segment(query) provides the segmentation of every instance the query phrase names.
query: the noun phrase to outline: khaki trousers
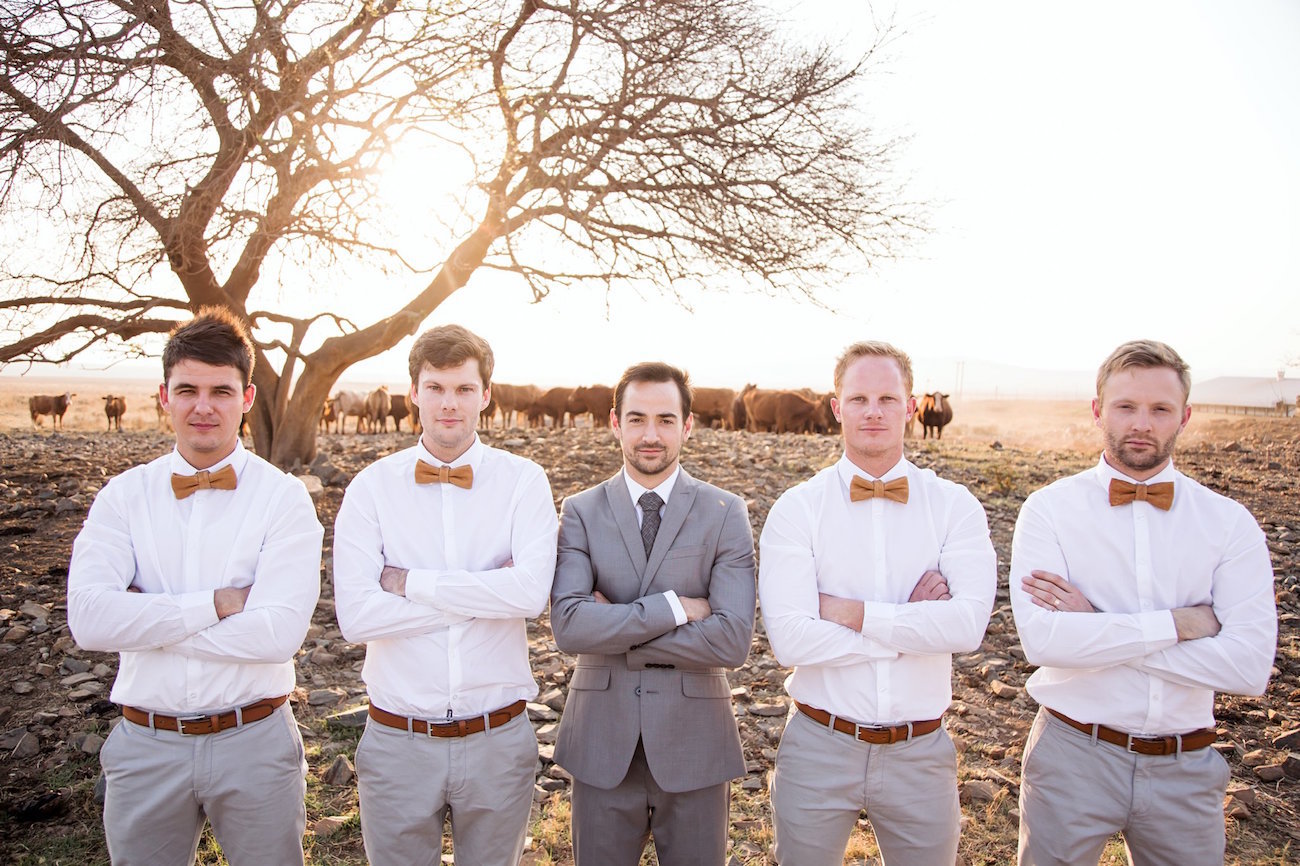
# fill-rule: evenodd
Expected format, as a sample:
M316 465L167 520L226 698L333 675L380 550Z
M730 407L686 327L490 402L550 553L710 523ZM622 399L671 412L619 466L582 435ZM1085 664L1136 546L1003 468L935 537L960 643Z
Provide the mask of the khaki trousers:
M306 820L304 800L306 768L302 740L287 702L265 719L215 734L195 736L153 729L122 720L111 733L99 756L106 780L104 827L113 866L186 866L193 863L206 816L230 866L259 866L303 863L302 839Z
M861 810L866 810L884 863L893 866L951 866L955 862L960 830L955 748L944 728L905 742L883 745L868 744L820 725L794 710L789 718L780 745L771 787L775 835L775 858L783 866L840 866L852 830Z
M1020 799L1019 863L1023 866L1096 866L1107 841L1115 832L1123 832L1130 862L1138 866L1222 866L1225 846L1223 799L1230 772L1225 761L1212 747L1170 756L1140 756L1080 732L1040 709L1028 738L1023 760Z
M440 738L405 732L369 720L355 754L363 841L371 866L432 866L441 862L444 820L450 815L456 866L517 866L522 853L532 802L538 750L535 732L525 712L502 726L464 737Z
M692 791L672 793L661 790L649 769L642 745L639 741L626 777L614 789L600 789L574 779L571 797L575 866L637 866L649 837L654 837L657 861L662 866L723 866L726 858L730 796L730 782L725 782Z

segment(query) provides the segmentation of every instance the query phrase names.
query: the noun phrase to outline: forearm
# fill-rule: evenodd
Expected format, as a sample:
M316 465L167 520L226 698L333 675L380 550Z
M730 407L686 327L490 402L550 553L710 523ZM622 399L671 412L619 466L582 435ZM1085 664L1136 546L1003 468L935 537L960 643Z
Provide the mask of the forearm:
M171 646L218 622L212 590L178 594L129 592L100 584L73 586L68 593L68 627L81 648L92 651L115 652L147 651Z
M678 628L672 609L664 595L659 593L622 604L597 601L594 596L567 593L552 599L551 626L558 649L567 653L594 653L610 655L625 654L634 647L651 641Z
M945 600L935 600L896 604L865 602L862 634L899 653L920 654L948 654L974 651L981 645L991 609L991 598L955 597Z
M764 604L763 615L767 636L774 655L783 667L794 667L799 665L846 666L868 661L891 660L897 658L898 652L852 629L805 613L795 612L772 615Z
M642 667L648 664L669 664L681 669L726 668L737 668L745 663L752 643L753 621L724 612L716 612L704 620L687 623L628 651L628 666Z

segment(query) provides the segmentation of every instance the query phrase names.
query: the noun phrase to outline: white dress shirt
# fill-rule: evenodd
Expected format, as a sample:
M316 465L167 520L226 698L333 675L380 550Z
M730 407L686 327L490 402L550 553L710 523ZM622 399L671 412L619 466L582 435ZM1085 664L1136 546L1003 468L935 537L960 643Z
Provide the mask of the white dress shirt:
M667 479L654 488L647 488L632 479L624 468L623 476L631 497L639 528L644 522L644 516L639 503L640 497L648 492L655 492L664 503L659 510L661 519L665 511L667 503L681 470L679 464ZM678 596L674 590L667 590L662 594L672 609L677 627L683 625L689 620Z
M951 701L951 653L977 649L985 631L996 588L996 559L982 506L967 489L902 460L878 480L908 479L910 497L906 505L880 498L850 502L850 485L855 474L871 480L846 457L784 493L772 507L760 538L759 598L763 619L774 654L782 665L795 667L785 686L793 698L859 723L886 724L939 718ZM864 621L861 633L819 618L819 592L864 602ZM947 581L952 599L908 603L908 598L926 570L939 570Z
M116 476L98 493L74 545L69 573L68 614L69 628L82 648L122 654L111 698L116 703L173 715L195 714L232 708L290 692L296 684L293 657L302 644L319 595L322 529L305 485L238 445L212 472L231 464L237 475L236 490L202 489L179 501L171 488L171 474L192 474L196 471L175 451ZM213 593L218 588L251 586L243 611L218 621Z
M363 674L373 705L394 713L438 721L480 715L538 694L530 667L525 619L539 615L546 605L554 575L558 520L548 480L537 463L485 445L478 439L450 466L470 465L474 472L470 490L446 483L417 484L414 476L417 460L442 467L421 443L373 463L354 477L336 518L334 541L335 607L345 638L368 644ZM379 579L385 565L408 569L405 598L383 590Z
M1056 482L1032 494L1021 509L1013 540L1009 588L1017 627L1028 661L1041 666L1028 680L1028 691L1039 703L1081 722L1105 724L1138 735L1163 736L1213 726L1213 692L1259 695L1265 690L1273 658L1277 627L1271 564L1263 533L1245 507L1206 488L1169 466L1145 483L1174 482L1173 508L1165 512L1146 502L1109 506L1108 487L1112 478L1134 481L1111 467L1103 457L1096 467ZM1035 605L1020 583L1034 569L1066 577L1098 612L1055 612ZM1172 609L1211 603L1222 628L1217 637L1177 642Z

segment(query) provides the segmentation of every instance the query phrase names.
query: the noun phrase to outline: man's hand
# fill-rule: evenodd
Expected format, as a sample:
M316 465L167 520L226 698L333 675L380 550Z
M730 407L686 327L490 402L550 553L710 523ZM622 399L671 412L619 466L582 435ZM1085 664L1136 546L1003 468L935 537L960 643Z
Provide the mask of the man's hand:
M682 606L686 614L688 622L700 621L710 616L712 612L711 607L707 599L703 598L679 596L678 599Z
M232 587L221 588L214 591L214 604L219 620L232 615L243 611L252 586L242 588Z
M922 576L914 588L908 599L908 603L932 600L948 600L952 598L946 578L937 570L928 570Z
M385 565L381 573L380 580L381 588L385 591L402 597L406 596L406 584L408 569Z
M1212 607L1208 605L1195 606L1173 609L1172 613L1175 623L1178 641L1193 640L1206 637L1213 637L1219 633L1221 625L1213 611Z
M606 596L598 590L593 590L593 600L598 603L603 604L612 604Z
M823 620L830 621L858 632L862 631L864 616L864 605L861 600L847 599L824 593L819 593L819 617Z
M1089 600L1068 581L1059 575L1041 570L1033 570L1029 577L1022 578L1022 588L1030 595L1033 602L1039 606L1052 611L1085 612L1097 612Z

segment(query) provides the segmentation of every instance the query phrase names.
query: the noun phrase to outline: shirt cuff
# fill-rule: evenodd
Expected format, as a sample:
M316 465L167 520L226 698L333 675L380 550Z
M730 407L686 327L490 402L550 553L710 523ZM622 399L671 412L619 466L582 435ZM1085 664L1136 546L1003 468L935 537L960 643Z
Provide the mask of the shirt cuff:
M410 569L407 574L405 591L406 599L427 606L435 606L438 583L438 572L431 569Z
M863 601L863 621L861 633L882 643L888 644L891 638L898 606L893 604L869 601Z
M216 609L214 591L210 590L182 593L178 596L183 621L187 635L192 635L217 623L219 619Z
M1155 611L1139 614L1143 637L1147 645L1147 652L1156 652L1178 643L1177 631L1172 610L1164 611Z
M676 593L672 590L667 590L663 594L673 612L676 626L684 625L687 621L687 615Z

